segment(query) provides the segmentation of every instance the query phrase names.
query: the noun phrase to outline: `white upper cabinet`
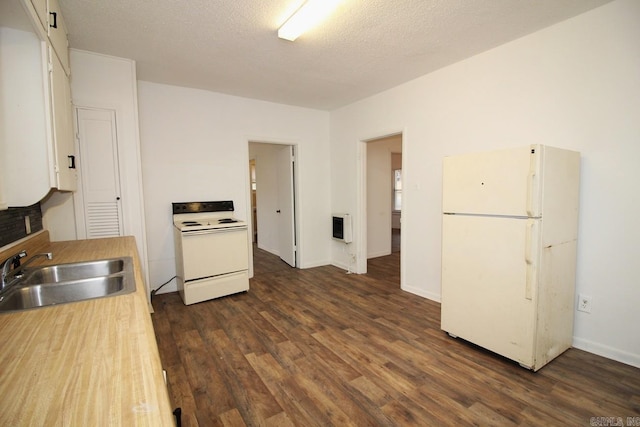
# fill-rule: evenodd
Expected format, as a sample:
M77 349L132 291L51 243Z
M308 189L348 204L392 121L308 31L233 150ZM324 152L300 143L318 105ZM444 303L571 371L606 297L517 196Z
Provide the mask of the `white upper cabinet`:
M51 44L56 53L67 76L70 74L67 31L58 1L59 0L48 0L48 36Z
M73 121L71 101L71 86L61 63L57 56L50 49L49 58L51 61L51 70L50 74L51 86L51 110L53 118L53 135L55 183L58 190L71 191L76 191L76 165L75 143L73 137Z
M75 151L69 76L69 58L66 39L66 30L56 1L36 0L2 0L0 7L0 104L0 207L5 206L13 207L28 206L41 201L52 188L68 191L76 190ZM57 40L58 49L53 45L52 40ZM55 9L55 15L48 14ZM53 23L58 28L50 28Z
M22 1L26 12L32 22L35 31L43 40L47 39L57 54L64 69L66 74L70 75L70 65L68 49L68 33L58 0L8 0L11 1Z
M51 105L53 121L53 146L55 181L55 187L60 190L69 191L75 191L77 186L75 148L73 127L71 93L69 80L58 57L50 48L49 55L50 65L50 83Z
M47 33L48 21L48 7L47 0L29 0L32 6L36 13L41 28L44 33Z
M2 188L5 203L10 207L29 206L41 200L52 188L49 158L50 124L48 120L48 80L44 80L47 67L42 48L43 43L35 33L0 26L0 96L3 107L0 112L0 169Z

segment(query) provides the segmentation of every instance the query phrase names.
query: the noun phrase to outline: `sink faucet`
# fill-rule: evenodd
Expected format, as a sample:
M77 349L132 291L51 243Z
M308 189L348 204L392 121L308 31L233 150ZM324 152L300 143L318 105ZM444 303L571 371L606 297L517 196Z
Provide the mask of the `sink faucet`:
M34 260L39 257L45 257L50 260L53 256L51 252L37 254L33 256L21 265L20 259L28 255L25 249L4 261L2 265L2 276L0 285L0 292L3 291L14 283L16 279L21 278L24 274L24 268ZM8 280L11 266L13 266L13 276L9 282Z
M50 252L46 253L40 253L33 256L22 264L17 270L14 265L14 270L13 274L14 278L19 278L23 276L25 267L31 263L31 262L39 257L44 257L49 260L53 259L53 254Z
M8 285L6 280L12 266L14 270L20 267L21 262L19 261L23 258L27 256L26 250L22 250L3 261L1 265L2 269L0 281L0 291L3 291Z

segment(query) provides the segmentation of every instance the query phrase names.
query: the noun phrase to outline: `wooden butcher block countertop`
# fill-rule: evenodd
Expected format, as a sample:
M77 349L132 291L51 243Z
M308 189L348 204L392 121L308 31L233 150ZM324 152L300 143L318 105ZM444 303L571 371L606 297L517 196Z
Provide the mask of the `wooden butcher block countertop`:
M53 252L53 260L34 260L34 264L53 264L129 256L135 260L136 291L130 294L66 304L18 312L0 314L0 426L170 426L174 423L151 320L134 237L127 237L50 243L46 230L30 242L29 256L42 252ZM12 247L13 253L23 249L20 245ZM2 260L11 255L4 251Z

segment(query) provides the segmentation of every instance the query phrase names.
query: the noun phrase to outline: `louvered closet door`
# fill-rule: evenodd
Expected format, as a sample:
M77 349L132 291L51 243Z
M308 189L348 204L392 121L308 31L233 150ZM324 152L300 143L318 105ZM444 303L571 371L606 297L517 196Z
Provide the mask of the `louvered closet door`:
M80 153L79 160L82 179L82 195L84 202L84 217L86 233L86 238L98 238L119 236L123 235L123 229L118 160L118 150L115 114L112 110L86 109L79 108L77 111L79 147Z

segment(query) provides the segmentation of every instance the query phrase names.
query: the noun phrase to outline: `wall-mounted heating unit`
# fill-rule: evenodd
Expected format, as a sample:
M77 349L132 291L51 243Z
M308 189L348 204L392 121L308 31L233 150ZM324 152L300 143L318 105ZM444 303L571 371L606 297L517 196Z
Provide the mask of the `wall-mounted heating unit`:
M352 228L351 215L346 213L342 214L333 214L332 221L332 235L333 239L341 241L345 243L352 243Z

